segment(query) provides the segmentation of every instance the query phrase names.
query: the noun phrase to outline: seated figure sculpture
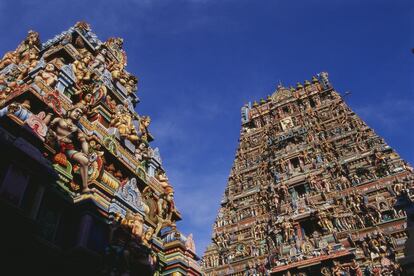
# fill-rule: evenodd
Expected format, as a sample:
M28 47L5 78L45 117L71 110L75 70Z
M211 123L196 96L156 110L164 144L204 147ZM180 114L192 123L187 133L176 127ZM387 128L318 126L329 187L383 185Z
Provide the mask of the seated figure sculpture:
M117 106L117 111L113 116L110 123L110 126L118 129L121 138L130 140L131 142L136 143L139 139L132 121L132 117L131 115L125 107L121 105Z
M48 63L50 64L47 64L44 70L45 71L40 72L35 78L35 80L45 82L45 84L51 87L55 84L58 78L56 72L56 68L52 63Z

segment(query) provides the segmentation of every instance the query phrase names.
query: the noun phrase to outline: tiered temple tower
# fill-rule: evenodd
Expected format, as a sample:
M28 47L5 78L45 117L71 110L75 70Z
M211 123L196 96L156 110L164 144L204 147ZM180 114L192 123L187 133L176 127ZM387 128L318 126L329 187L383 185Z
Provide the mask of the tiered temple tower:
M181 215L174 203L174 191L164 171L158 149L150 146L153 137L149 131L150 117L137 114L135 108L139 100L136 94L138 79L126 70L127 60L122 38L110 38L105 43L98 39L87 23L78 22L75 26L42 44L38 32L30 31L26 39L15 50L6 53L0 63L0 211L3 221L0 233L0 252L3 257L1 272L5 275L27 275L26 269L33 275L200 275L192 235L184 236L176 227L176 221L181 220Z
M310 81L297 84L296 88L286 88L279 85L273 95L242 108L242 125L238 149L214 226L211 245L207 249L203 258L203 269L206 275L359 275L392 275L399 275L400 267L398 262L404 255L403 251L406 238L406 215L404 208L411 199L413 183L413 169L348 107L341 96L332 87L327 73L320 73Z

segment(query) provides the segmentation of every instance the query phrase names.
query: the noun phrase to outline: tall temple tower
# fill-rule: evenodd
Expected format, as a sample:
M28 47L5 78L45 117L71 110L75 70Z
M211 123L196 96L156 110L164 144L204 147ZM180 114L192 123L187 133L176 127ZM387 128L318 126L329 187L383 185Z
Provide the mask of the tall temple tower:
M185 236L176 228L176 221L181 220L181 215L174 203L174 190L166 176L158 149L151 147L150 142L154 139L149 131L150 117L138 114L135 109L139 99L136 94L138 79L126 70L127 60L122 38L111 38L104 42L100 41L92 31L87 23L79 22L74 26L42 44L38 32L30 31L26 39L14 51L6 52L0 63L0 211L3 221L0 231L0 252L2 256L1 275L72 275L109 275L114 276L175 275L201 275L192 235Z
M399 275L401 269L398 261L404 257L404 244L407 238L405 204L412 201L413 169L348 107L341 96L336 92L329 81L327 73L323 72L310 80L289 89L279 85L272 96L242 107L242 124L238 149L214 226L211 243L208 247L202 260L203 270L207 276L228 275L363 275Z

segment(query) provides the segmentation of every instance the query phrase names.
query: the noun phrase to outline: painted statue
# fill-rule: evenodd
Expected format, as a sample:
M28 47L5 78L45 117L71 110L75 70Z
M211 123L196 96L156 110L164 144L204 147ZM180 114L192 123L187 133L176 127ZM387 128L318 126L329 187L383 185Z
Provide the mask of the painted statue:
M82 181L83 193L89 192L88 183L88 173L89 157L88 159L89 146L84 133L78 128L77 123L83 114L83 110L79 107L75 107L68 111L65 117L61 118L60 117L53 119L49 126L48 136L50 141L54 142L59 151L65 155L70 160L74 161L80 165L80 173ZM77 149L75 146L75 141L79 142L81 149Z

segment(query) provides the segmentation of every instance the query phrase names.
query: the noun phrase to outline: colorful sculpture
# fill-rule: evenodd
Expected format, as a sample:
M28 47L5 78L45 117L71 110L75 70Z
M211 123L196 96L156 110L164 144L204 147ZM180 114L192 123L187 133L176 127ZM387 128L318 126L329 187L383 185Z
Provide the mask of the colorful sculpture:
M321 73L310 82L298 83L296 88L287 89L280 85L268 100L260 100L242 107L242 123L238 148L218 214L213 229L212 240L203 257L203 269L206 276L223 275L358 275L374 273L388 275L399 275L398 259L404 257L403 245L407 238L405 231L405 216L397 202L401 203L403 194L412 194L414 181L413 172L398 155L359 118L352 112L329 82L327 73Z
M83 114L83 110L79 107L75 107L69 111L65 118L57 118L53 119L49 126L48 137L48 142L53 143L58 150L71 160L78 163L80 166L80 172L82 180L83 193L89 192L88 183L88 166L90 161L88 156L89 146L84 133L80 130L76 124ZM81 149L77 149L74 144L76 140L81 143Z

